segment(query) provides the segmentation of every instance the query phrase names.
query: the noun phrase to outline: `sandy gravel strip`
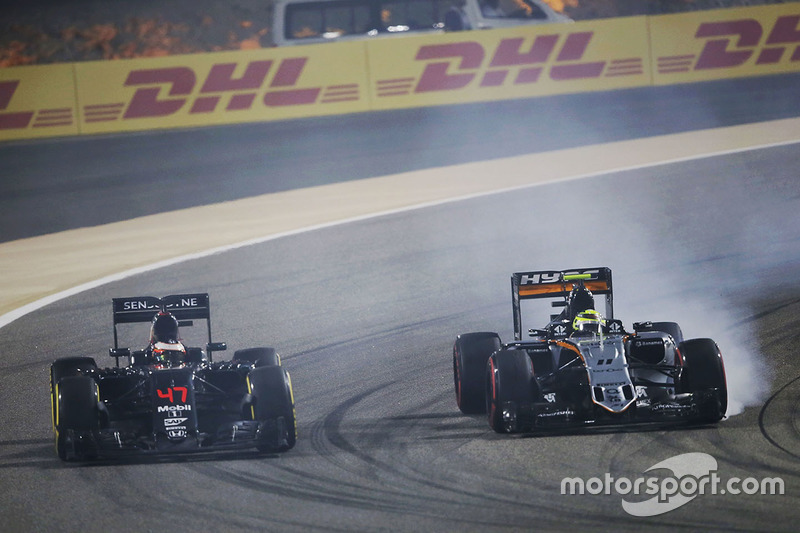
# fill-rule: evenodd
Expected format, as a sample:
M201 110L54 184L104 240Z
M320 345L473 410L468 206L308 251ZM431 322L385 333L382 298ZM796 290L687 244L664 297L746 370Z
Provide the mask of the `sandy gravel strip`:
M138 218L121 222L67 231L0 244L0 327L31 311L56 300L111 281L170 264L299 232L357 219L545 183L596 176L606 173L759 148L800 142L800 118L634 140L425 170L283 192ZM171 227L168 236L157 228Z

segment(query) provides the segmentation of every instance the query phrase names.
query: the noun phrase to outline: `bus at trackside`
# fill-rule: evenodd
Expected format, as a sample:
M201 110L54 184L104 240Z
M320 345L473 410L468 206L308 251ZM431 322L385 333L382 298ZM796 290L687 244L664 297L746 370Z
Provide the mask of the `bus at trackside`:
M572 22L569 18L556 12L542 0L276 0L273 13L272 38L275 45L282 46L390 36L422 32L436 32L499 28L530 24Z

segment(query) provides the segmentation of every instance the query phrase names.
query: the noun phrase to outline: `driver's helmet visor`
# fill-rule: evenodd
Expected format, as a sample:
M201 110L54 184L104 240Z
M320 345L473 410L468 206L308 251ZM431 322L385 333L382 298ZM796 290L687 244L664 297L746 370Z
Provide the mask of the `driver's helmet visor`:
M589 309L577 314L573 322L573 330L577 332L597 333L598 334L602 332L603 322L603 317L599 312Z
M602 323L600 320L590 319L577 319L575 326L576 331L585 332L597 333L598 334L602 332Z

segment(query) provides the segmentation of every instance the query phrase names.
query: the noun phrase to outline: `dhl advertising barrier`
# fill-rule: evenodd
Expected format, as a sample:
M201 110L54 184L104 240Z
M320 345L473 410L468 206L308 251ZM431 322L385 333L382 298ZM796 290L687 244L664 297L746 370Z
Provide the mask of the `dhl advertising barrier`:
M8 68L0 70L0 140L200 126L276 120L367 111L507 99L680 83L800 71L800 2L786 4L646 17L635 17L479 31L400 36L304 46L141 59Z

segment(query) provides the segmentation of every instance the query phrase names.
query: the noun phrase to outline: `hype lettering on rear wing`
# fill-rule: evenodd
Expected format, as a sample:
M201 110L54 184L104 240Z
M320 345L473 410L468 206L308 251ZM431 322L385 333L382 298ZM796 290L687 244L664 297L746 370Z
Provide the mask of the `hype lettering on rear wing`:
M550 304L554 307L564 307L574 286L581 283L596 296L605 295L605 317L613 319L613 294L611 269L607 267L594 267L559 271L552 270L519 272L512 274L511 279L515 337L521 341L523 331L521 307L521 301L546 298L555 300Z
M585 286L595 294L612 294L611 270L605 266L599 268L579 269L560 271L538 271L514 273L511 278L513 291L521 299L567 297L572 289L574 281L582 280Z

